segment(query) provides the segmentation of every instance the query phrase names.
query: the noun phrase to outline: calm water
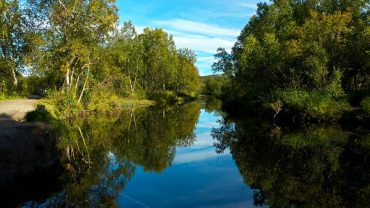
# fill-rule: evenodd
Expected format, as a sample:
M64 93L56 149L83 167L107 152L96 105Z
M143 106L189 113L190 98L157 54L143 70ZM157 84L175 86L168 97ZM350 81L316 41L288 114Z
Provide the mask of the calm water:
M217 154L213 145L214 142L211 135L212 129L219 126L217 122L221 117L215 113L211 113L201 110L199 116L199 120L194 131L195 136L194 142L187 147L181 146L177 146L175 155L171 166L166 168L161 173L146 172L144 167L139 167L131 180L120 194L119 199L119 205L122 207L243 207L252 206L253 202L252 198L253 194L252 190L245 185L237 167L230 153L226 150L224 154Z
M274 207L370 207L370 136L364 131L343 130L340 126L310 126L299 129L284 128L256 118L231 119L218 110L219 102L203 104L196 102L190 104L168 107L152 107L145 109L126 111L119 115L109 115L90 117L84 120L60 124L59 147L63 154L61 162L66 171L57 178L57 189L47 193L40 199L22 201L22 207L171 207L251 207L255 206Z

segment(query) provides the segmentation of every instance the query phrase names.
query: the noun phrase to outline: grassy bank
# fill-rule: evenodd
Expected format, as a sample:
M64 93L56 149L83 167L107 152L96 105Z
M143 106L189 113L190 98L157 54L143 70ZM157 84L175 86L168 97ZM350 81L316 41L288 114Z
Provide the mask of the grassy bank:
M156 102L145 99L123 98L116 97L112 97L109 99L103 99L99 102L90 103L86 105L79 103L73 99L63 98L55 99L57 98L49 99L44 99L40 100L39 104L44 105L47 112L49 112L52 118L63 119L78 116L82 114L91 112L100 113L104 113L123 110L126 109L130 109L144 107L156 104L154 103ZM42 116L43 117L48 118L48 116Z
M150 100L142 99L118 98L113 99L108 102L102 102L86 109L81 105L75 103L71 103L71 105L65 104L69 101L60 102L50 99L43 99L37 104L40 105L45 106L45 110L37 110L27 113L25 120L29 122L35 122L54 123L60 120L68 119L68 118L85 116L92 113L106 113L119 112L126 109L133 109L145 107L150 106L155 104L155 102Z
M121 111L127 109L133 109L155 105L170 105L183 103L197 99L197 97L193 97L186 95L176 93L172 91L154 92L150 92L126 96L120 96L115 93L104 93L105 91L94 90L89 92L84 98L80 100L73 94L63 93L59 91L51 92L44 98L40 100L39 105L45 106L45 110L37 110L28 114L27 119L29 121L36 121L47 122L54 119L63 119L82 116L93 113L112 113Z
M274 95L269 97L245 96L241 99L234 100L230 99L224 99L223 107L224 111L236 116L245 115L265 117L283 123L336 123L340 122L349 123L356 123L362 126L370 123L370 97L365 97L361 98L360 104L356 105L352 104L350 98L343 93L329 93L325 91L311 91L291 89L274 93Z

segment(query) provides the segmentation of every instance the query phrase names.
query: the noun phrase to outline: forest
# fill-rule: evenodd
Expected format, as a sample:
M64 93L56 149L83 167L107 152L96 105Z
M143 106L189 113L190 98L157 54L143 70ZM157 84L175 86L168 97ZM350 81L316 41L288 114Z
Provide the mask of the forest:
M139 100L146 99L174 102L195 97L199 94L201 79L195 66L196 58L195 53L188 49L177 49L172 36L161 29L145 28L142 33L138 33L130 20L121 25L115 0L78 0L74 1L62 0L2 0L0 4L0 42L1 46L0 55L0 100L32 94L36 94L47 97L52 104L60 111L86 108L91 109L119 105L123 99L130 99Z
M244 27L233 48L231 54L221 47L215 56L217 60L213 65L213 71L222 73L227 77L229 84L220 86L224 95L219 95L223 100L226 108L240 110L249 113L272 111L274 117L289 113L305 119L326 120L338 120L347 112L360 111L364 113L370 113L370 13L368 0L343 1L331 0L274 0L269 3L259 3L256 13Z

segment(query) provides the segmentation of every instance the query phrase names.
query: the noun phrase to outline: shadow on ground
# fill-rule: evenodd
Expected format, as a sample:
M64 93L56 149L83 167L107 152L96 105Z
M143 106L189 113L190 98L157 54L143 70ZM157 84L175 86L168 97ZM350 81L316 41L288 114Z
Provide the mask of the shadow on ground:
M8 115L4 114L0 114L0 197L1 207L17 207L25 201L44 199L43 193L49 193L57 189L57 179L61 169L59 159L60 153L57 147L56 138L51 127L44 124L36 123L23 123L15 121Z

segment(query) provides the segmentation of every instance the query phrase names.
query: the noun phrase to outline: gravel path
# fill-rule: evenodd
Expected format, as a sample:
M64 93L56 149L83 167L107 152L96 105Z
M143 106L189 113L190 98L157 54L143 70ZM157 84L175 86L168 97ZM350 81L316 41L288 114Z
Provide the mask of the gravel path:
M0 104L0 121L23 121L25 116L27 112L35 110L37 101L39 100L31 99L18 99L20 100L1 101Z

